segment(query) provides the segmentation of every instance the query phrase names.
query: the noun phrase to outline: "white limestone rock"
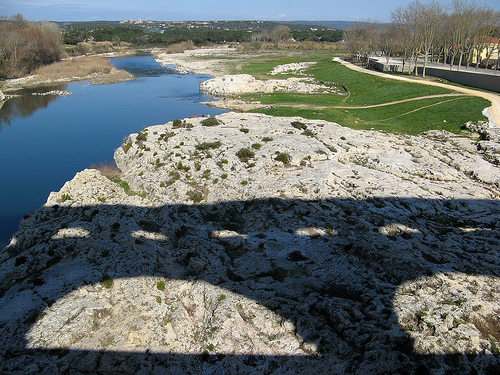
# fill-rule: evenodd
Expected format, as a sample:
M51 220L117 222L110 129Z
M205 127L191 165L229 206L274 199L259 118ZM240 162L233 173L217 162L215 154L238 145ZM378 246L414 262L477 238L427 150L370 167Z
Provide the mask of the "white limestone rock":
M304 75L303 71L311 66L315 65L317 63L315 62L300 62L298 63L294 63L279 65L274 68L270 73L272 75L287 73L291 72L295 74Z
M500 249L499 166L484 161L469 141L441 131L417 136L390 135L372 131L354 131L326 121L229 113L217 117L219 125L203 126L203 117L150 127L128 137L114 155L122 180L114 183L96 170L84 170L51 195L44 206L24 217L14 241L0 253L0 372L11 373L260 373L417 373L426 371L486 373L499 366L500 326L498 322L498 294L500 290ZM299 131L298 120L310 131Z
M285 80L259 80L248 74L241 74L237 75L226 75L210 79L200 83L200 90L214 96L236 96L244 94L255 93L290 92L303 93L328 93L337 92L337 89L318 84L306 82L302 79L293 78L289 78Z

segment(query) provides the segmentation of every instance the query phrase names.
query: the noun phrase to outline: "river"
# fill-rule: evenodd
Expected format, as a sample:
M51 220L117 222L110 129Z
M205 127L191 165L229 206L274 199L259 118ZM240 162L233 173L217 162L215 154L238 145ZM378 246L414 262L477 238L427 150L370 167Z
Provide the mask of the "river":
M225 112L199 103L208 100L208 96L199 92L199 82L211 77L195 74L181 75L170 69L164 68L149 55L138 55L129 57L114 58L110 61L119 69L124 69L136 76L136 80L105 85L93 85L88 82L77 82L32 90L23 90L20 97L7 100L0 111L0 249L7 245L10 238L17 229L22 216L44 204L50 192L58 190L78 172L92 165L112 160L114 151L128 134L140 131L143 127L165 123L174 119L206 114L213 116ZM32 95L33 92L44 92L57 89L71 92L70 96Z

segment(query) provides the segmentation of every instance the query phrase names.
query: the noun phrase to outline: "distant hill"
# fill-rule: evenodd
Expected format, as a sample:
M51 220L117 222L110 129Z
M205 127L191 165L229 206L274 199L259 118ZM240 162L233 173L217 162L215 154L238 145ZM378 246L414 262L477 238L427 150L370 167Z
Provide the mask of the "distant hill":
M310 21L296 20L298 21L293 21L281 22L284 24L297 24L301 25L320 26L336 29L341 30L345 30L354 22L352 21Z

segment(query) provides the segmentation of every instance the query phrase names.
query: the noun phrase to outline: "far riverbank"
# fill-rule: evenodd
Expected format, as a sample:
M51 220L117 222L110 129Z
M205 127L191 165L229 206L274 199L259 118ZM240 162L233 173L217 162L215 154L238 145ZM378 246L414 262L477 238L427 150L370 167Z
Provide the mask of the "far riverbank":
M134 79L133 75L124 70L116 69L110 61L108 57L100 55L86 56L75 57L41 67L32 75L20 78L6 80L0 83L0 89L7 98L9 93L16 90L44 85L49 85L59 83L66 83L78 81L89 81L93 84L102 84L126 81ZM2 99L0 93L0 100Z

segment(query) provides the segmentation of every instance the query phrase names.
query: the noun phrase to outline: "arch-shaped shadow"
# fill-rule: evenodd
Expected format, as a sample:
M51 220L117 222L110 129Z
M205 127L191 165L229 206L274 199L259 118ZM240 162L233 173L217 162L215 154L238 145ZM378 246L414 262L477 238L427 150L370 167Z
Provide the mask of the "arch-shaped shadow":
M12 373L352 373L498 373L500 357L491 353L500 339L499 306L495 309L495 298L500 290L500 202L493 200L426 200L411 198L375 198L364 200L335 199L310 201L272 198L259 200L226 202L212 205L170 205L154 208L104 204L80 207L43 207L24 218L16 242L2 252L0 316L2 371ZM136 352L56 348L29 340L44 314L65 296L82 286L96 284L105 279L115 280L149 275L162 280L179 279L209 283L255 301L293 324L295 334L317 349L297 355L261 355L219 353L216 347L199 354L161 353L148 350ZM478 327L482 347L479 352L461 353L460 340L467 342L467 334L462 327ZM435 353L419 341L423 337L438 337L443 326L450 331L448 343L437 343ZM491 310L481 308L481 288L489 288ZM481 286L474 275L487 278ZM463 320L445 321L452 315ZM95 320L102 318L98 310Z

